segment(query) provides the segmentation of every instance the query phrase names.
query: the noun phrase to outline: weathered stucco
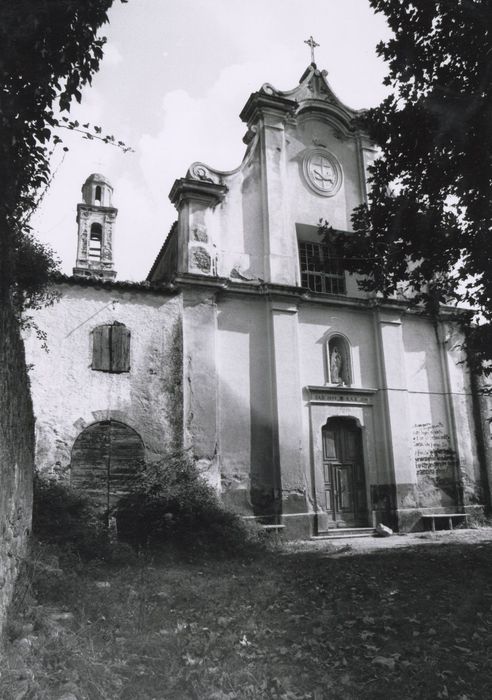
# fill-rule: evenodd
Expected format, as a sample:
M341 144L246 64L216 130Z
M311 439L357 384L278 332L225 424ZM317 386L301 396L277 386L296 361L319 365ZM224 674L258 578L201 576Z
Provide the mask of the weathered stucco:
M34 458L34 421L24 354L24 348L16 321L8 305L0 306L0 529L0 636L5 618L5 612L11 598L14 584L24 554L31 525L32 507L32 478Z
M182 405L181 394L182 362L180 297L172 295L85 285L74 282L59 285L61 300L52 307L41 310L35 318L39 328L45 332L48 352L43 352L33 331L26 339L27 362L32 363L31 384L36 423L36 463L39 469L65 468L70 465L71 450L76 438L86 426L98 421L113 419L123 422L138 432L145 445L147 457L151 459L182 446ZM115 321L124 324L131 332L130 371L118 374L92 370L92 331L97 326Z

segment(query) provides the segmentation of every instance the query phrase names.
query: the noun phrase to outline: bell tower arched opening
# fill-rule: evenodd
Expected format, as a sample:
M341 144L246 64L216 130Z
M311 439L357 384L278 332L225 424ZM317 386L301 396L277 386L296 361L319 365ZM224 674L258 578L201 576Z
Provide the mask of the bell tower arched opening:
M91 226L89 241L89 259L93 261L101 261L102 245L102 228L101 224L97 223L93 223Z

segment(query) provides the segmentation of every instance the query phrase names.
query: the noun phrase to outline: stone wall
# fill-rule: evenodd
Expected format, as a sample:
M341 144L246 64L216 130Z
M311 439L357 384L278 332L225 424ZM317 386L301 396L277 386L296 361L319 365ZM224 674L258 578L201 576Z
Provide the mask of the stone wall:
M25 549L31 525L32 503L32 475L34 456L34 421L25 361L24 346L19 334L18 326L9 308L1 307L0 312L0 526L1 530L0 543L0 632L5 618L5 613L11 598L15 580Z

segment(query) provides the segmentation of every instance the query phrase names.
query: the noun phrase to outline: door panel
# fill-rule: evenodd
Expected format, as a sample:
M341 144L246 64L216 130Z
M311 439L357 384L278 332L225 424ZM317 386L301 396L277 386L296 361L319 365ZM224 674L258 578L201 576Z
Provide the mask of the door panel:
M144 447L140 436L131 427L113 420L100 422L87 427L77 438L72 449L71 472L71 484L74 488L83 492L95 505L106 510L113 506L122 495L130 490L132 481L139 465L144 460Z
M365 477L362 450L361 431L354 421L341 419L332 419L323 429L322 437L323 451L323 467L326 509L335 526L351 526L367 524L366 493Z
M352 487L353 477L353 465L341 465L335 467L337 486L337 509L343 513L351 513L354 509L353 486Z

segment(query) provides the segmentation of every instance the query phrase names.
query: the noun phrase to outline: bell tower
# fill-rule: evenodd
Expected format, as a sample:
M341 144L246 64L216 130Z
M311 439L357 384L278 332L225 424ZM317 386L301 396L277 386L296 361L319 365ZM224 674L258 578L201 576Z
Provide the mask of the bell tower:
M107 178L95 172L88 177L82 187L82 203L77 204L78 243L76 265L73 269L73 275L108 280L115 280L116 272L113 268L113 224L116 218L118 210L112 206L112 199L113 189Z

